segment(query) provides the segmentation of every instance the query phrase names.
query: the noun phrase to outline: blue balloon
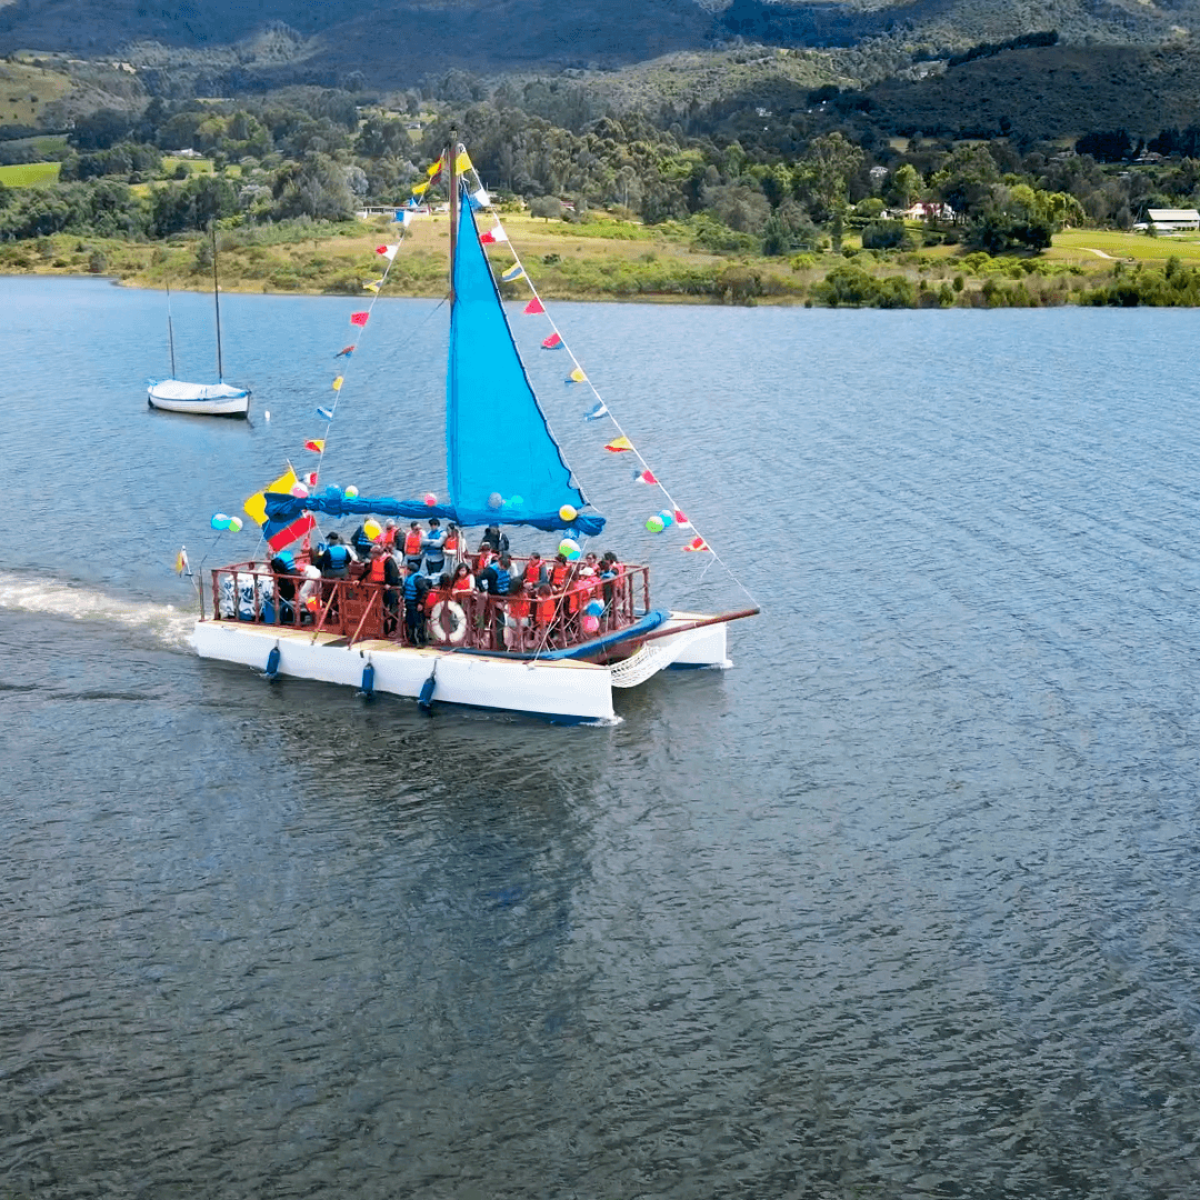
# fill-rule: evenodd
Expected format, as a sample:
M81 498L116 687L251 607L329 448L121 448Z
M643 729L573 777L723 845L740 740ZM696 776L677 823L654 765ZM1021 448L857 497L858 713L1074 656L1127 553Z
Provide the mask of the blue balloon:
M212 529L217 530L228 530L230 519L226 514L220 513L216 513L211 517L210 524Z
M604 610L604 606L603 602L597 599L592 599L586 606L585 610L587 614L598 617L602 615Z

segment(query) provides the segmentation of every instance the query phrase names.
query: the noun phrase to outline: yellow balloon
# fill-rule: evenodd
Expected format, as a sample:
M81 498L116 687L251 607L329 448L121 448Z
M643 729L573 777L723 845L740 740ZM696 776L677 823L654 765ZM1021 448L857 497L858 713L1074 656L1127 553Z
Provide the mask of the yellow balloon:
M576 508L568 504L564 504L559 511L560 518L565 522L569 523L574 521L578 515Z
M381 528L377 522L373 520L367 520L364 524L364 531L369 538L373 540L377 539L382 532Z

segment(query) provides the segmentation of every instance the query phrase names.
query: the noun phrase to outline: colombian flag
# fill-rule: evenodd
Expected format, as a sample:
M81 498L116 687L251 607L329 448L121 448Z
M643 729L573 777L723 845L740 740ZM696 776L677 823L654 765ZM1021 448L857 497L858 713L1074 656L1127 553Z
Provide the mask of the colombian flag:
M290 494L292 488L297 482L297 478L290 465L286 473L267 485L262 492L257 493L246 500L244 504L244 511L261 526L266 522L265 492Z

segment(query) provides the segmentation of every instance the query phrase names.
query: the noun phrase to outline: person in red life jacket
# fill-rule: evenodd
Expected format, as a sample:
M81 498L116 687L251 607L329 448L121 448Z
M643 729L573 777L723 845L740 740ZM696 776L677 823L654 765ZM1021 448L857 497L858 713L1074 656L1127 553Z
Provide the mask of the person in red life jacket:
M475 588L475 583L466 563L460 563L455 570L450 587L451 594L457 596L474 592Z
M559 553L550 568L547 580L555 593L565 590L570 573L570 568L565 554Z
M384 529L378 539L378 544L389 550L394 547L398 531L395 519L391 518L387 518Z
M525 632L530 624L530 610L532 601L539 584L533 580L523 584L517 579L513 579L511 597L507 603L507 611L505 616L504 639L505 647L510 650L524 648Z
M531 605L534 624L541 630L538 636L548 644L553 640L560 626L558 607L559 603L553 593L550 583L536 585L535 598Z
M405 533L403 541L403 550L406 564L414 573L420 571L422 560L422 550L423 536L418 521L411 521L409 530Z
M459 526L453 522L449 522L443 547L447 568L453 576L463 556L465 545Z
M532 581L536 583L546 582L546 567L539 552L531 551L527 562L521 577L524 583Z

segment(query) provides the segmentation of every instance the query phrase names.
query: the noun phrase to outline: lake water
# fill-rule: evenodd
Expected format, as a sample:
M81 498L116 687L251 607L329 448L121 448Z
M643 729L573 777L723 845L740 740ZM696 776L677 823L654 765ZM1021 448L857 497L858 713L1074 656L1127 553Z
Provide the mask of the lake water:
M413 705L197 660L186 645L195 595L172 569L181 543L196 566L252 553L251 533L216 538L207 525L305 454L336 371L346 367L339 417L329 432L326 481L402 496L445 487L439 427L444 311L425 301L381 301L353 360L336 360L355 300L228 296L222 303L226 376L256 389L251 424L149 413L143 381L167 370L165 296L88 281L0 279L1 390L8 510L0 561L0 1195L7 1197L798 1197L1176 1198L1193 1191L1200 1131L1200 705L1197 701L1200 421L1192 359L1200 313L1180 311L875 312L555 305L550 314L645 458L733 572L641 527L663 500L601 446L613 429L580 420L593 397L562 382L564 357L538 351L544 321L515 318L556 432L609 530L597 545L651 561L666 601L765 610L731 628L732 671L669 674L616 698L621 723L590 729ZM210 300L172 297L180 375L209 378L213 356Z

